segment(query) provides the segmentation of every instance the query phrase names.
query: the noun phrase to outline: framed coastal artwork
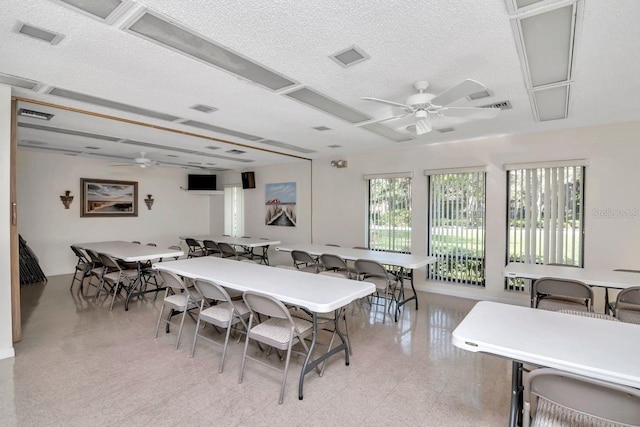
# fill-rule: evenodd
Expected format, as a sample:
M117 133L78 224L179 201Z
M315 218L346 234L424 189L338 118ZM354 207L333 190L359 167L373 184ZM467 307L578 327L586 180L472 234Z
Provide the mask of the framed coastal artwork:
M285 183L270 183L265 185L265 225L296 227L296 213L297 193L295 181Z
M127 217L138 216L138 183L130 181L122 181L81 178L81 217Z

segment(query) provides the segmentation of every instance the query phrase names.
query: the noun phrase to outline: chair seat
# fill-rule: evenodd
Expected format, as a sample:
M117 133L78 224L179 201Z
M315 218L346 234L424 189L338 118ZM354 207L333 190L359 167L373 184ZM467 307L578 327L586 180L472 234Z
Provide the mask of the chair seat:
M228 324L232 317L232 311L230 310L231 304L227 302L204 309L200 314L201 318L209 323L216 324ZM234 304L238 314L242 317L247 315L251 312L244 302L239 302ZM233 323L237 323L239 321L237 317Z
M130 280L135 280L138 276L138 270L136 269L128 269L126 270L122 270L122 274L127 278ZM102 277L106 280L110 282L114 282L118 280L119 280L121 272L119 271L115 271L106 274Z
M541 397L538 400L537 407L534 419L531 427L552 427L575 426L604 427L612 427L616 425L610 422L590 416L574 410L570 410Z
M362 280L368 282L373 283L378 291L385 291L387 284L387 279L380 277L366 277ZM395 281L390 283L390 289L393 289L397 282Z
M621 309L617 309L617 318L623 322L636 324L640 324L640 310Z
M586 311L590 311L583 301L574 299L557 297L553 296L555 297L550 297L541 299L538 304L537 308L545 310L556 311L565 310Z
M164 300L164 304L169 307L176 310L182 310L185 306L187 302L189 295L186 293L177 294L166 296ZM189 310L197 307L198 303L191 300L187 309Z
M274 343L279 343L281 348L286 346L289 342L291 337L291 325L287 319L271 318L253 327L250 331L250 335L263 337ZM292 319L296 327L301 335L311 330L313 326L311 322L294 316Z
M78 271L85 273L91 270L92 264L93 263L81 263L83 262L79 263L75 266L75 270Z

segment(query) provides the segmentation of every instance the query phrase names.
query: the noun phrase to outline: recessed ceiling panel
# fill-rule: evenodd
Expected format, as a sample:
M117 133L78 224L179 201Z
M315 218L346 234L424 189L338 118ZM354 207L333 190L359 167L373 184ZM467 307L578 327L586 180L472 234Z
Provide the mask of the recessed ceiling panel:
M574 31L573 18L574 4L531 16L520 20L525 53L532 87L536 87L566 81L570 78L572 47Z
M122 4L122 0L98 0L100 1L92 0L57 0L67 4L104 20L105 20Z
M568 85L542 90L533 92L539 121L545 121L563 119L567 118L567 107L568 103L569 87Z
M118 102L108 100L60 88L53 88L49 93L49 94L87 103L122 111L163 120L172 121L178 120L179 117L146 109Z
M382 136L397 142L401 142L408 141L414 139L414 137L395 130L379 123L371 123L360 126L363 128Z
M371 120L371 117L365 115L354 109L327 97L309 88L305 87L284 94L286 96L308 105L325 112L334 116L352 123L359 123L364 121Z
M190 120L186 120L179 123L181 124L198 128L203 129L236 137L252 141L257 141L263 138L256 136L232 130L213 125L206 123Z
M273 90L279 90L294 85L295 82L239 55L225 48L186 28L164 19L148 11L127 28L132 32L178 52L219 68Z
M256 141L259 142L259 143L286 149L303 153L307 154L316 152L313 150L307 149L289 144L277 141L269 140Z
M38 84L38 82L31 81L26 79L4 74L0 74L0 84L4 84L17 87L33 90Z
M118 141L120 138L113 137L80 131L68 129L59 128L50 126L41 125L29 123L18 122L17 126L21 128L25 128L44 131L50 132L70 135L83 137L96 139L108 141Z

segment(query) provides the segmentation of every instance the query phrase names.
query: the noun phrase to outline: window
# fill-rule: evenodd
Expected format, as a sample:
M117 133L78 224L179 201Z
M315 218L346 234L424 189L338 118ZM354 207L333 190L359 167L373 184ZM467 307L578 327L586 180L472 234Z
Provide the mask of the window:
M470 171L466 168L452 171L427 171L429 194L428 221L428 245L429 255L437 258L437 262L429 266L428 273L429 279L485 286L485 170Z
M381 176L365 176L369 181L369 219L368 223L369 245L370 249L411 253L411 190L412 174L404 173Z
M508 210L507 257L510 262L536 263L543 264L555 263L581 267L583 263L583 218L584 166L579 164L568 165L563 162L559 164L550 163L539 167L520 167L508 168ZM524 291L523 283L507 279L506 289Z
M244 236L244 193L242 188L238 186L224 188L224 234L232 236Z

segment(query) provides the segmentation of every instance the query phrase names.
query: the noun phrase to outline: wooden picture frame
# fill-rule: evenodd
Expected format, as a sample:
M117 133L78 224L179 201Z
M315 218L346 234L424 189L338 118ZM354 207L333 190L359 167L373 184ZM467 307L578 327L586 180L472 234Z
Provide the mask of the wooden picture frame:
M80 217L138 217L138 183L133 181L123 181L109 180L85 178L81 178L80 186L81 190Z

